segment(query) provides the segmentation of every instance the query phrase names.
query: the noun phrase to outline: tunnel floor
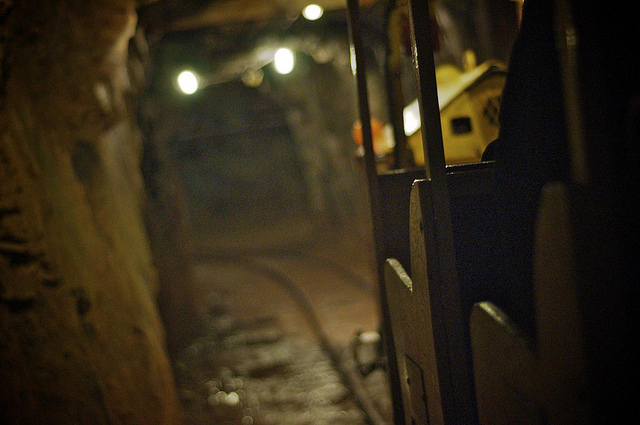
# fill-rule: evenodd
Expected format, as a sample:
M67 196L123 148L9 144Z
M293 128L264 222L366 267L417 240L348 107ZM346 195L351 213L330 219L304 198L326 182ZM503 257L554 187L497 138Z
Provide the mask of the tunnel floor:
M367 374L360 371L379 359L376 340L379 323L379 308L372 240L367 222L350 222L339 226L313 223L302 217L290 213L286 219L248 227L245 219L235 223L228 218L217 221L225 225L209 232L195 232L196 275L202 292L207 298L207 335L195 341L183 351L175 366L177 385L188 425L213 424L376 424L391 423L391 404L386 372L379 366Z

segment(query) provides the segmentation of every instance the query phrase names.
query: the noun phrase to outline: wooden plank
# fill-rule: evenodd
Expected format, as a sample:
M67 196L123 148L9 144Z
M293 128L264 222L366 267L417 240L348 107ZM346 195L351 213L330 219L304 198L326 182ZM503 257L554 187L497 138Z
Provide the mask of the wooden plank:
M472 424L476 422L475 404L471 371L459 365L470 365L471 361L464 329L468 325L462 316L460 287L456 264L456 252L454 244L449 193L447 182L435 72L429 0L408 0L412 44L418 89L426 170L426 180L417 184L416 195L423 212L413 214L423 226L417 230L411 229L411 234L420 234L424 241L411 248L412 262L412 273L416 282L414 267L425 265L425 279L420 284L427 287L433 302L432 306L439 313L433 326L434 338L437 345L439 375L442 393L442 406L445 424ZM414 263L413 257L425 259L423 263ZM417 225L412 218L412 226ZM426 275L426 264L429 269Z
M544 418L544 410L534 396L534 389L538 364L537 359L527 340L522 336L506 314L489 301L475 304L471 317L471 330L474 359L474 368L476 387L476 396L480 424L486 425L519 424L541 425L546 424Z
M477 402L480 423L488 425L517 423L538 424L591 424L589 402L586 390L587 367L584 325L584 312L581 308L580 295L581 285L575 272L576 247L572 232L571 199L579 196L564 185L554 184L546 188L543 194L537 230L535 285L538 343L534 348L499 308L488 302L479 303L474 306L471 318L471 333Z
M384 258L394 258L402 265L409 275L411 274L409 239L409 216L411 189L413 182L418 179L425 179L425 169L416 170L401 170L379 174L379 193L382 200L381 205L382 224L385 251Z
M391 324L401 380L424 375L424 392L429 410L423 414L417 404L420 397L415 393L420 387L404 385L403 399L407 423L427 415L431 423L472 424L476 419L475 396L472 380L471 346L468 325L472 304L491 293L490 279L496 258L491 254L495 233L493 210L495 202L493 195L494 175L491 164L450 167L446 176L447 185L455 195L452 199L454 236L456 243L456 257L465 264L455 264L461 273L455 285L443 285L438 272L442 253L437 234L436 213L432 205L433 181L415 180L411 188L409 211L403 211L403 205L389 206L390 210L401 210L401 219L408 217L407 230L409 239L411 283L390 275L389 267L398 269L402 264L394 258L394 268L389 263L385 272ZM404 192L407 175L395 176L386 183L386 190L398 189ZM401 203L400 199L391 196L388 201ZM452 302L451 292L459 297ZM406 255L405 251L399 250L400 255ZM462 349L455 352L456 345ZM406 266L401 266L406 275Z
M388 259L385 268L391 323L394 334L394 342L398 360L398 367L404 410L404 424L420 424L443 425L444 421L434 343L431 325L432 321L429 305L429 295L425 288L415 288L410 277L406 273L398 261L394 259Z

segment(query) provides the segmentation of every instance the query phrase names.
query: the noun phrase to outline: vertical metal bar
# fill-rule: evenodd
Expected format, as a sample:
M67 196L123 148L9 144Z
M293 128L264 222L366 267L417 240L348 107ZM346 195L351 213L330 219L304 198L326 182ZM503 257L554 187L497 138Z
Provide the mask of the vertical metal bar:
M366 177L367 178L373 224L375 249L379 266L384 262L384 243L382 235L382 223L377 170L372 137L371 118L368 100L368 94L366 78L366 70L361 31L358 0L348 0L351 40L355 58L355 72L358 95L358 105L362 131Z
M435 78L435 65L433 55L433 43L431 31L431 19L429 11L429 0L408 0L412 39L412 52L419 95L418 99L421 116L423 145L427 179L431 180L444 181L445 170L445 162L436 79Z
M423 204L423 213L432 214L434 229L423 236L432 239L426 246L432 246L434 252L427 252L428 281L432 313L442 317L434 327L436 342L443 413L446 424L473 424L477 422L468 333L468 324L463 315L460 283L458 277L451 213L451 206L446 171L433 51L432 26L428 0L408 0L409 7L414 65L419 94L426 175L431 184L431 199L427 199L428 209Z
M567 127L570 156L571 174L572 180L578 183L585 184L590 182L590 175L587 154L587 143L584 131L583 113L579 90L578 71L578 54L577 49L578 37L568 1L556 1L555 6L557 10L555 17L555 22L558 40L558 51L562 71L565 108L571 114L565 114Z
M438 101L438 91L436 83L436 72L433 57L433 42L431 32L431 18L429 14L429 0L409 0L409 20L411 27L413 60L418 88L418 103L420 107L420 118L422 123L423 147L428 180L444 180L445 169L444 148L442 141L442 129L440 123L440 107Z
M404 130L403 109L405 105L404 100L402 82L402 54L401 50L402 38L402 27L403 19L406 15L406 4L399 5L394 3L389 9L387 15L386 23L387 45L385 74L388 92L390 117L393 128L395 141L394 154L394 169L398 169L407 168L410 162L406 136Z
M355 58L356 78L360 119L362 126L363 145L365 152L365 164L372 217L378 281L382 336L386 345L389 378L392 395L394 422L400 425L404 418L404 413L401 398L401 391L396 357L390 323L390 319L384 279L384 256L385 250L383 232L383 226L376 161L373 145L371 126L371 118L368 101L365 59L360 22L360 13L358 0L348 0L348 11L350 35Z

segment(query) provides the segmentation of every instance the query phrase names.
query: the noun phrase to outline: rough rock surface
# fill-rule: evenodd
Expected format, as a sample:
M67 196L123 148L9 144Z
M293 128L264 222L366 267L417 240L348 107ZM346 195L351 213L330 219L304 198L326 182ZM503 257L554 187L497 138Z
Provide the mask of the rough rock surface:
M180 422L180 409L166 352L164 335L155 301L159 285L144 229L141 211L142 185L139 170L141 142L132 123L127 101L132 82L127 65L129 42L137 25L134 0L76 1L72 0L0 2L0 383L0 421L4 424L176 424Z

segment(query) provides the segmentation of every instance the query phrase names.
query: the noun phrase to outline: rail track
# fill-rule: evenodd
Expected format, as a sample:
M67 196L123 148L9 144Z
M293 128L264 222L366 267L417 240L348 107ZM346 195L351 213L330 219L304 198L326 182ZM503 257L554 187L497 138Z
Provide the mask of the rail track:
M347 265L339 258L329 258L325 255L315 252L314 243L303 246L276 248L252 249L239 252L200 252L196 255L198 263L213 265L219 270L223 268L241 269L244 273L256 276L255 281L267 281L281 289L295 304L333 364L340 375L344 384L351 392L356 402L365 414L367 423L374 425L390 424L389 412L384 412L387 394L380 390L372 391L367 387L361 365L355 355L356 351L354 344L358 344L358 333L364 329L353 329L353 336L345 347L345 341L337 341L331 330L336 325L317 311L327 309L327 305L320 306L327 295L335 295L341 291L357 295L359 299L365 299L376 307L377 299L376 286L371 276L364 276ZM317 288L320 281L323 288Z

